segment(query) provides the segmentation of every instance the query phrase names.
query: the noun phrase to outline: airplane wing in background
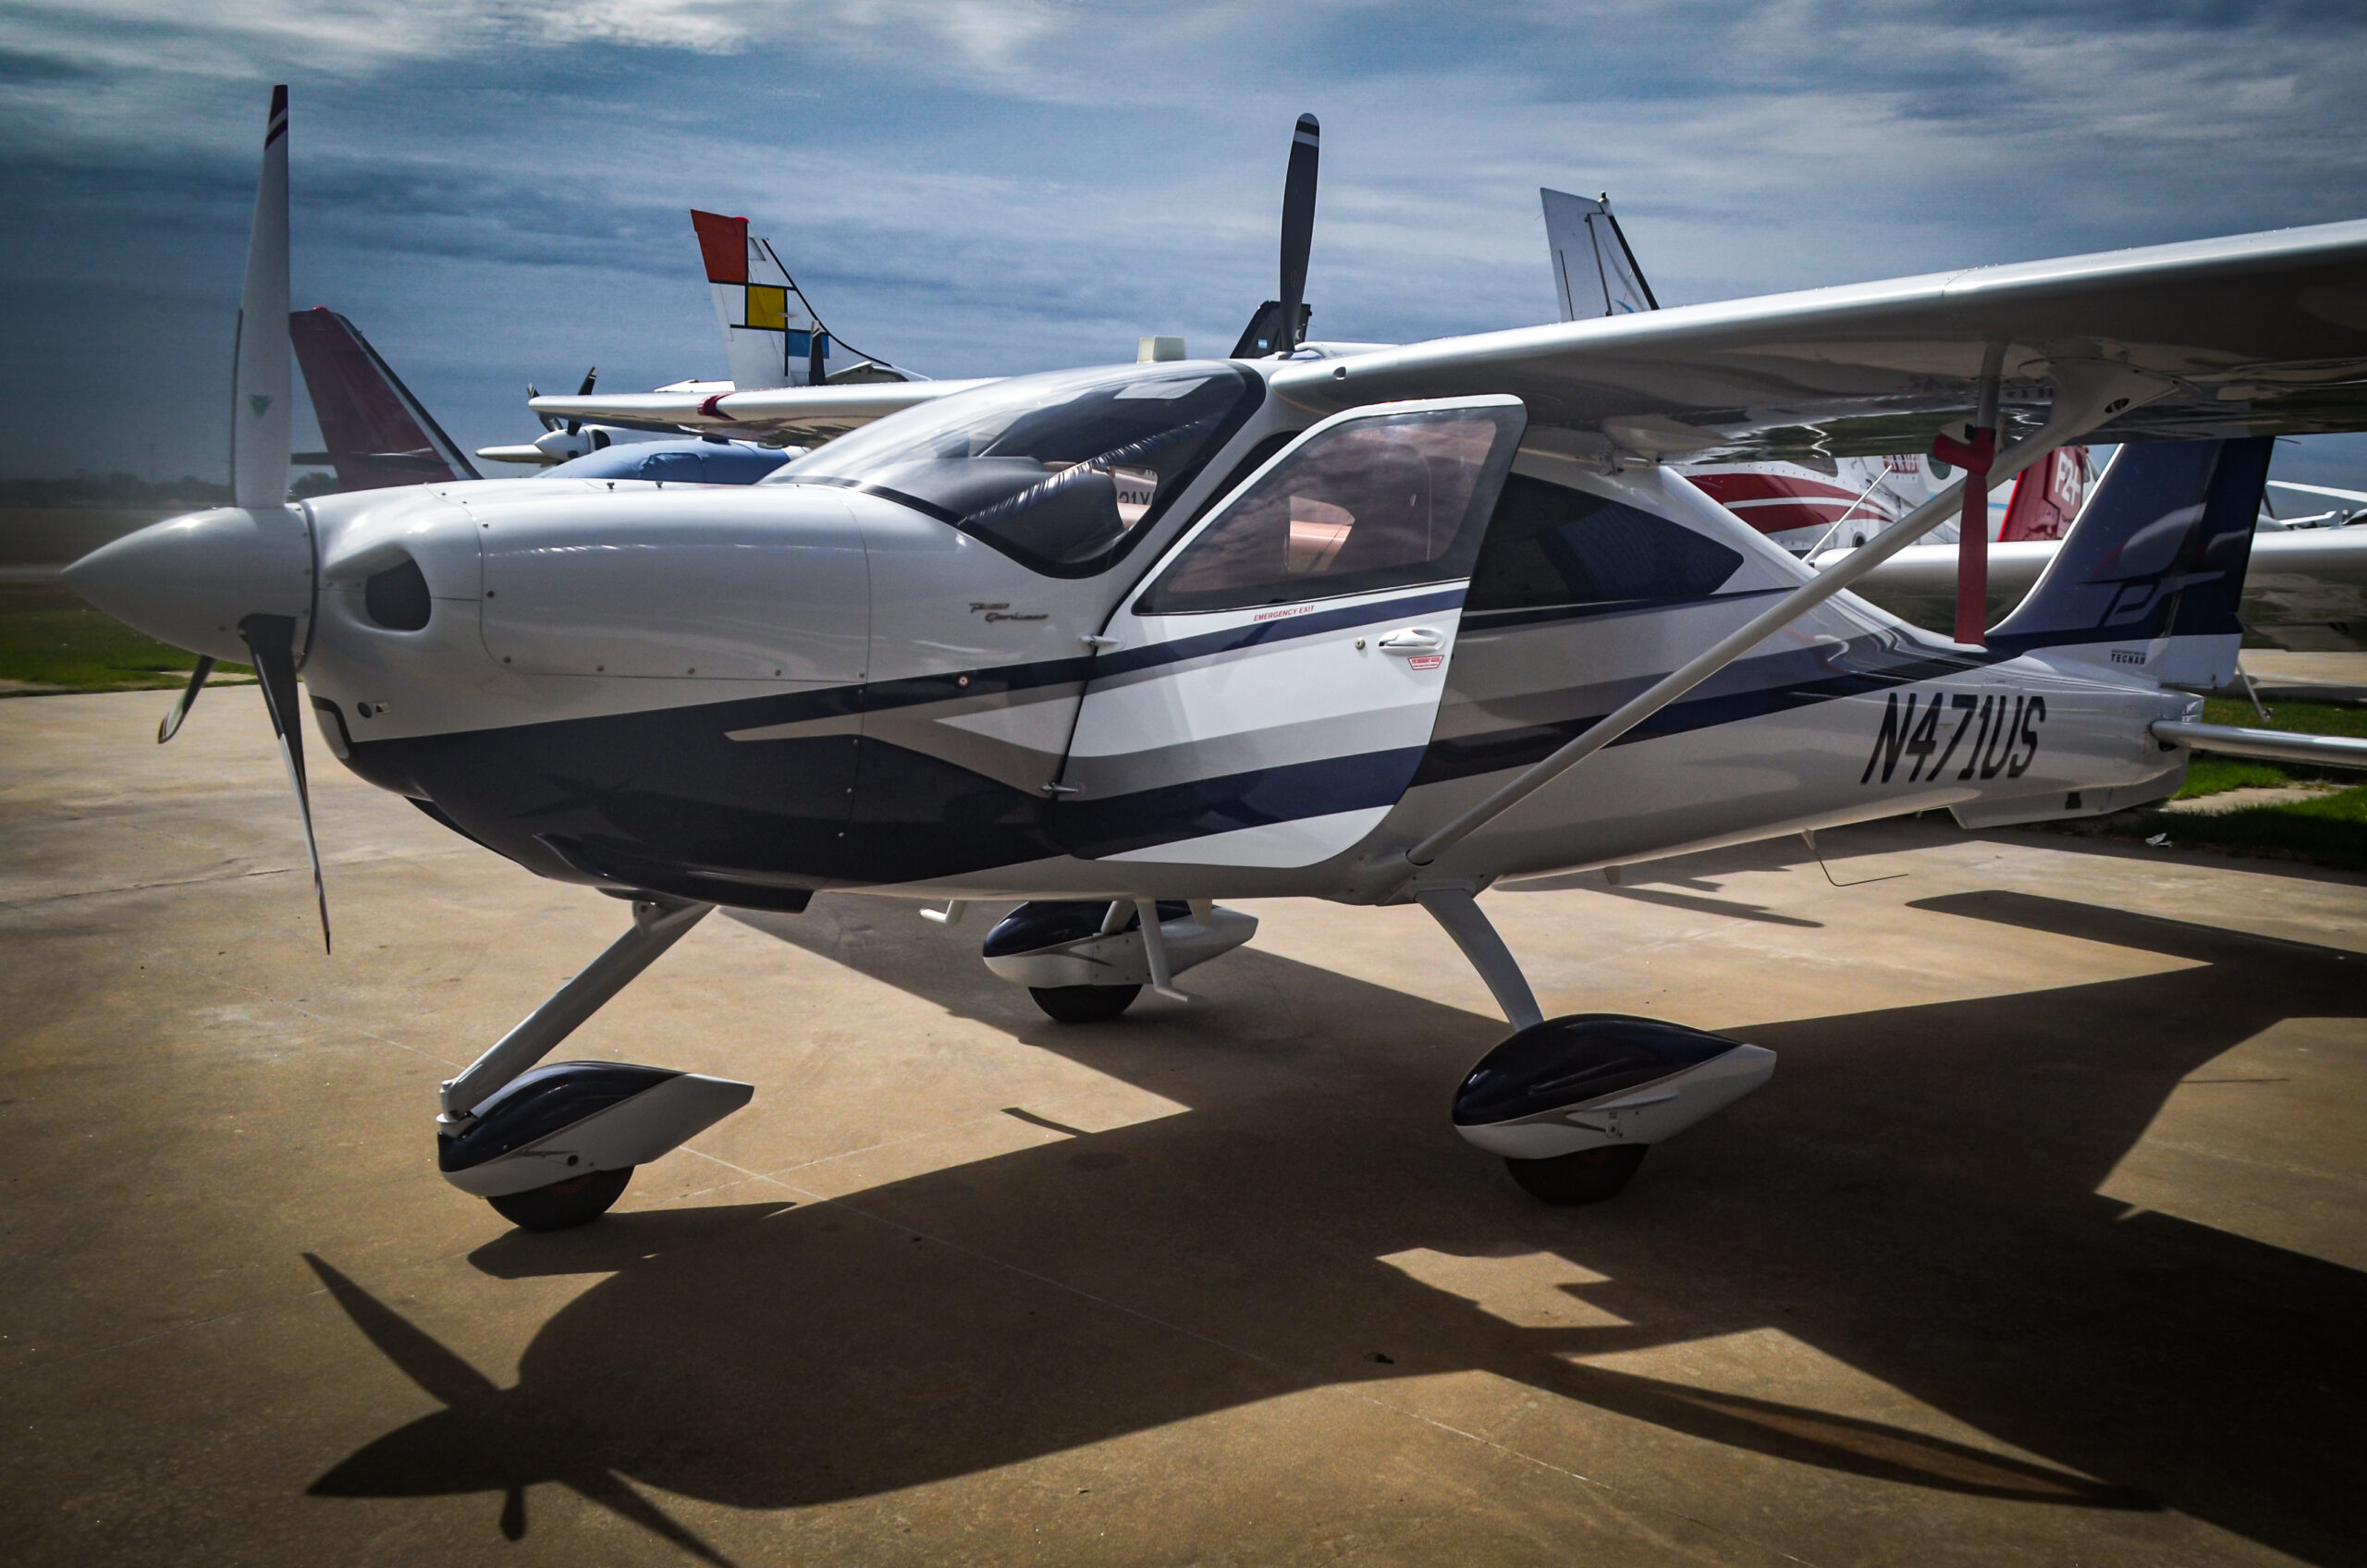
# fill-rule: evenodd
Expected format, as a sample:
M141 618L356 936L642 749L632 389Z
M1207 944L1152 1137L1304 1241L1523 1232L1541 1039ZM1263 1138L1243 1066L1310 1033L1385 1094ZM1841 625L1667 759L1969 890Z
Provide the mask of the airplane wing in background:
M2258 533L2252 541L2239 616L2247 629L2263 631L2277 641L2289 628L2367 624L2367 527ZM1953 606L1959 561L1956 545L1908 545L1862 577L1852 590L1899 615L1931 623L1944 620ZM1992 596L2012 598L2035 583L2059 548L2059 540L1993 543L1988 553L1988 585ZM1848 550L1822 553L1810 563L1821 570L1847 557Z
M1317 413L1403 398L1511 392L1527 404L1531 425L1562 428L1574 454L1684 459L1874 455L1925 448L1937 432L1972 412L1985 350L2003 346L2004 442L2043 423L2053 383L2067 375L2113 376L2132 386L2125 404L2088 437L2097 442L2318 433L2367 428L2367 222L2353 222L1922 276L1450 338L1282 369L1272 382L1278 394Z
M2279 480L2272 480L2267 483L2272 487L2320 497L2330 498L2353 503L2367 503L2367 492Z
M546 396L530 399L530 409L559 418L651 426L670 426L694 432L819 442L901 410L986 384L985 380L867 383L782 387L718 394L657 392L583 397Z

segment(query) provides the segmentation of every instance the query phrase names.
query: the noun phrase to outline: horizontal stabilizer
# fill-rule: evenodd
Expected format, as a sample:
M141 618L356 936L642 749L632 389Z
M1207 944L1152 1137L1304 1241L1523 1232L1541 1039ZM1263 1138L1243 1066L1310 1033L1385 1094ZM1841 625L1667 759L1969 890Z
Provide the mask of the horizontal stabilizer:
M2154 723L2150 729L2157 740L2227 754L2308 765L2367 770L2367 739L2167 720Z

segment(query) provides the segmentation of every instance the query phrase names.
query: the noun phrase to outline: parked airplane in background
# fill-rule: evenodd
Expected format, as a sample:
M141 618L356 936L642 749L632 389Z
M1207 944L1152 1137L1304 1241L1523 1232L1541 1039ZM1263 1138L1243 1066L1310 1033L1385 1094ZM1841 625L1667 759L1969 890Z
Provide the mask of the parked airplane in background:
M1952 480L1952 465L1930 453L1851 458L1809 453L1784 460L1680 464L1687 478L1752 527L1821 569L1837 564ZM2367 530L2353 535L2282 538L2275 531L2290 527L2263 515L2239 614L2244 626L2293 647L2351 647L2367 630ZM1990 507L1994 521L1986 562L1992 607L2012 603L2039 581L2097 479L2087 447L2067 444L2015 477L2007 501ZM1658 304L1608 203L1546 189L1541 194L1557 294L1564 320L1655 311ZM1901 549L1860 578L1854 592L1923 624L1944 624L1956 607L1960 562L1953 528L1942 525L1930 543ZM2275 487L2367 504L2367 495L2271 481ZM2312 526L2347 521L2348 512L2304 520Z
M1936 456L1914 453L1839 458L1811 453L1773 461L1686 463L1678 454L1671 459L1696 484L1749 525L1797 555L1810 556L1835 545L1859 545L1952 481L1954 470ZM1659 304L1604 193L1591 200L1547 188L1540 196L1561 320L1565 322L1657 311ZM1993 539L2058 538L2078 510L2089 475L2084 447L2067 447L2016 479L2013 501L1994 511ZM1955 539L1955 527L1935 529L1935 543Z
M2268 483L2272 489L2288 491L2314 501L2332 499L2341 504L2313 514L2275 520L2275 526L2281 529L2336 528L2346 527L2367 518L2367 492L2363 492L2293 482L2273 480Z
M333 468L337 492L482 479L479 472L350 320L321 306L290 314L290 340L324 437L325 451L296 454L293 461ZM752 484L795 455L779 447L715 437L683 439L679 433L616 430L552 418L554 432L583 447L573 459L539 451L535 459L507 457L501 460L546 462L545 477L719 484ZM521 448L480 448L480 457ZM588 395L595 376L588 374L580 391Z
M1248 935L1225 896L1420 903L1469 957L1515 1027L1455 1094L1455 1125L1542 1197L1576 1202L1617 1193L1646 1151L1766 1080L1771 1052L1664 1021L1582 1014L1548 1020L1474 897L1501 876L1629 862L1937 807L1974 827L2104 813L2174 790L2191 746L2362 764L2367 742L2208 727L2185 688L2224 681L2272 436L2367 424L2367 327L2317 304L2367 290L2367 223L2340 224L1331 354L1293 346L1312 220L1312 166L1286 202L1278 352L1263 359L1116 364L993 382L803 386L633 404L723 426L855 429L749 487L521 481L378 489L287 506L287 93L268 117L233 388L233 506L155 525L76 562L67 581L103 609L201 656L181 715L216 658L252 659L311 839L299 674L324 741L349 768L527 870L632 900L632 929L444 1089L435 1144L444 1176L530 1228L583 1223L613 1204L632 1172L747 1100L754 1087L668 1069L540 1059L716 905L800 912L817 889L1024 901L987 935L984 957L1060 1018L1107 1018ZM1818 574L1659 463L1670 452L1760 461L1937 435L1970 418L2001 481L2084 439L2131 442L2024 604L1976 643L1942 641L1843 595L1870 568L1961 510L1963 483L1943 488L1838 565Z

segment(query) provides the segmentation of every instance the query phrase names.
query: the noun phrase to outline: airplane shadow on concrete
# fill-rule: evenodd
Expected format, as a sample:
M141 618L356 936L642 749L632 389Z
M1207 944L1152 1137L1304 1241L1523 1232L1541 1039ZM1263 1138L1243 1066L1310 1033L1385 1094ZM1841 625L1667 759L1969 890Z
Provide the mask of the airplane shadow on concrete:
M1446 1125L1444 1096L1501 1023L1250 949L1194 974L1195 1006L1147 1005L1120 1023L1062 1029L893 905L821 899L805 917L742 916L748 924L1189 1107L1191 1112L1043 1145L817 1204L623 1214L566 1236L506 1235L473 1256L497 1276L615 1270L543 1325L504 1390L319 1260L313 1265L361 1330L444 1408L362 1448L317 1479L313 1493L354 1498L501 1492L504 1533L525 1531L525 1488L558 1482L712 1561L721 1558L630 1483L750 1510L822 1504L980 1471L1308 1389L1478 1369L1655 1427L1779 1460L1915 1488L2085 1509L2176 1509L2308 1561L2357 1561L2367 1513L2356 1478L2367 1275L2159 1214L2132 1214L2095 1192L2182 1077L2281 1019L2367 1013L2367 961L2331 950L2009 892L1934 897L1914 908L2173 955L2195 967L2047 991L1826 1017L1735 1031L1782 1053L1772 1084L1650 1159L1623 1199L1573 1211L1535 1205ZM1572 1358L1773 1328L2038 1461L1832 1413L1586 1365ZM1568 1290L1605 1326L1516 1328L1380 1260L1416 1248L1460 1257L1551 1252L1607 1279Z

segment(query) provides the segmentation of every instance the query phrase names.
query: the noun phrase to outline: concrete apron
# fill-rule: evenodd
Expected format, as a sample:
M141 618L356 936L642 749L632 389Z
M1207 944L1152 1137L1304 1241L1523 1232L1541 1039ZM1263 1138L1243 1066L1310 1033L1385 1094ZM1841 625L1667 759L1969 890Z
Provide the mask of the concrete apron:
M1478 980L1421 913L1261 903L1259 938L1113 1024L1062 1028L975 962L983 912L949 934L887 901L826 896L803 917L712 918L579 1035L569 1051L715 1072L758 1084L755 1103L638 1176L617 1214L582 1232L529 1237L436 1178L430 1142L435 1086L622 928L614 900L533 879L314 758L337 953L320 955L295 818L253 691L209 692L170 748L150 740L165 693L0 703L0 1532L13 1562L2360 1562L2367 1524L2355 1463L2367 1391L2357 1327L2367 1315L2367 883L2282 865L1919 822L1822 836L1838 889L1794 841L1601 876L1547 878L1486 897L1549 1012L1625 1010L1728 1031L1782 1054L1772 1085L1650 1157L1624 1198L1573 1211L1539 1207L1447 1126L1452 1085L1503 1032Z

